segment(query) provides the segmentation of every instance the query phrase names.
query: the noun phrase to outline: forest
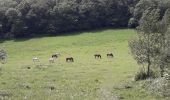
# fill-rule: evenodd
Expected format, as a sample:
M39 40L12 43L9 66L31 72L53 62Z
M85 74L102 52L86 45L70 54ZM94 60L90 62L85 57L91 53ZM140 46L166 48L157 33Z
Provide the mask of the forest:
M111 27L109 28L126 28L128 25L129 19L133 16L133 12L136 11L135 8L136 3L140 0L0 0L0 37L3 38L10 38L30 36L47 34L50 35L60 35L76 31L90 30L94 29ZM135 16L135 20L138 20L137 16ZM132 18L130 22L134 21Z
M115 28L128 28L126 27L134 28L139 25L137 24L141 18L144 11L151 7L160 10L160 20L164 16L165 12L170 8L170 1L168 0L111 0L0 0L0 37L3 38L19 37L37 35L49 34L50 35L61 35L64 33L68 33L76 31L90 30L100 28L108 28L106 27Z

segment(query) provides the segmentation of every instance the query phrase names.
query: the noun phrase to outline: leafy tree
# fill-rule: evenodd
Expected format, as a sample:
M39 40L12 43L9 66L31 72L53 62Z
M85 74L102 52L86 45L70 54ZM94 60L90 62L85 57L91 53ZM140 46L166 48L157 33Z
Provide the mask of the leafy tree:
M16 9L14 8L9 8L6 12L5 14L10 21L16 20L20 15L21 17L21 13Z
M25 18L26 15L29 11L31 7L30 3L25 0L21 0L23 1L20 1L18 5L16 7L17 10L21 12L23 18Z
M167 30L165 37L166 36L165 40L166 38L166 46L165 51L164 51L166 56L164 58L164 64L167 66L165 66L169 71L170 72L170 28L168 28L168 32ZM163 71L164 73L164 68ZM169 74L170 74L170 73L169 73Z
M138 39L134 40L131 43L130 41L130 46L132 53L134 57L137 61L139 64L146 65L147 67L147 76L150 77L151 67L152 66L156 63L157 59L158 54L159 56L160 50L159 52L160 48L159 40L159 34L157 34L156 22L157 24L158 22L160 17L159 14L160 10L158 9L157 9L148 8L143 15L141 21L140 19L140 24L138 28Z
M133 13L133 17L132 17L135 21L134 20L135 23L134 24L132 23L130 25L137 27L140 20L145 10L149 8L150 7L154 8L153 7L160 9L160 17L162 18L164 15L166 10L170 8L170 0L139 0L141 1L137 2L136 6L134 8ZM129 21L131 22L133 21Z
M162 20L157 27L159 27L159 33L161 33L161 36L159 36L163 39L161 39L162 41L160 42L161 46L160 60L158 62L159 65L161 70L161 76L163 76L165 69L165 68L169 66L170 60L170 50L169 52L170 48L169 49L170 45L170 40L169 42L170 34L169 28L170 20L170 10L168 9L167 9L164 15Z
M142 64L143 66L147 66L147 76L150 77L151 69L151 67L155 67L160 68L161 76L163 76L165 68L169 66L170 62L170 57L169 48L170 44L169 39L169 32L168 28L170 23L170 16L169 9L166 10L164 16L162 17L161 13L161 9L157 8L156 7L151 7L145 10L139 22L139 27L137 27L138 34L138 38L131 41L130 41L129 45L131 49L133 55L135 59L136 61L137 59L138 64Z

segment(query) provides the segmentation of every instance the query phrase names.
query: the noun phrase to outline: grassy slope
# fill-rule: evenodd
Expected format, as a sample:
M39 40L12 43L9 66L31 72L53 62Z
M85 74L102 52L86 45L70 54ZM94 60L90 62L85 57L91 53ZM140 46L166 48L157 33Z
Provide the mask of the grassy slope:
M9 57L7 64L3 66L2 74L0 77L0 91L6 91L12 94L12 99L19 100L27 99L30 100L55 100L56 97L59 100L80 100L84 99L89 100L98 100L99 98L105 100L109 100L114 97L116 93L120 94L126 99L133 100L131 99L139 100L143 99L147 100L151 100L155 97L150 96L146 94L141 90L135 89L121 91L117 90L113 90L114 86L126 81L131 80L134 76L134 74L138 69L137 65L129 53L128 44L128 39L134 36L135 32L132 30L104 30L106 31L90 32L84 32L86 33L70 36L48 37L27 40L25 41L20 40L14 41L7 41L0 44L2 46L7 49ZM48 59L52 53L56 52L59 52L63 55L55 62L57 63L49 65ZM41 67L37 67L38 63L34 64L32 61L32 57L36 56L40 58ZM75 63L66 63L64 58L68 56L73 56L75 60ZM113 52L115 57L114 59L107 59L105 54L109 52ZM96 53L101 53L103 58L100 60L95 60L93 56ZM55 87L55 89L51 91L48 87ZM27 65L31 67L31 69L26 69ZM27 85L31 88L26 88Z

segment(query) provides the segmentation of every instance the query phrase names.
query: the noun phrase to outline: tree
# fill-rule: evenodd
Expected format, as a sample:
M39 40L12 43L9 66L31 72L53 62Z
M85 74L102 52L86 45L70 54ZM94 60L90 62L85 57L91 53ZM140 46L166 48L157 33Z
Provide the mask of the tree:
M16 24L18 19L20 18L21 14L17 9L13 8L9 8L5 13L6 18L7 16L8 21L7 22L7 26L9 30L9 32L13 35L15 35L17 31L15 33L15 30L17 30L16 27L17 29Z
M165 13L161 22L164 23L159 26L160 27L160 31L164 34L162 34L163 37L161 52L162 50L161 55L160 61L159 65L161 70L161 74L162 78L164 74L166 68L169 67L170 59L170 39L169 41L170 37L170 26L169 28L170 22L170 9L167 9ZM168 68L169 69L170 71L170 68Z
M137 28L138 34L138 39L136 39L130 42L130 47L133 55L135 59L139 64L146 65L147 67L147 76L150 77L151 67L152 66L156 63L158 56L160 52L159 35L161 35L157 33L157 31L156 24L158 23L160 16L159 17L160 13L159 15L160 10L158 9L148 8L143 15L140 21L139 27Z
M21 17L21 13L16 9L14 8L9 8L6 12L5 14L10 21L16 20L20 15Z
M165 53L166 57L165 55L165 61L166 67L169 71L170 72L170 64L169 66L170 62L170 27L169 27L167 32L166 33L166 39L165 37L166 43ZM169 73L169 74L170 74L170 73Z

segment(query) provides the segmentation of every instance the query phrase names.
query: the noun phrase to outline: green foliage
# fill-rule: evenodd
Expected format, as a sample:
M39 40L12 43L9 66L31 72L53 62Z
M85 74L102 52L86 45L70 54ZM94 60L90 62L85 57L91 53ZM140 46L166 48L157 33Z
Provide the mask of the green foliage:
M140 71L136 73L135 77L135 81L144 80L148 78L147 74L144 69L140 69Z
M160 68L161 77L163 74L165 67L168 67L170 62L168 61L170 60L169 53L169 49L168 49L170 45L168 41L169 41L169 36L168 38L169 32L166 30L168 30L170 14L168 9L165 7L163 15L162 14L162 10L161 6L163 5L156 6L156 4L159 2L154 0L152 1L148 1L144 0L141 2L150 2L153 6L149 7L142 12L142 15L139 22L139 26L137 28L138 34L138 38L133 40L129 42L132 53L136 61L143 66L146 66L147 68L147 74L149 77L152 73L150 72L152 67L155 67Z
M61 34L64 32L69 32L81 30L86 30L104 27L114 27L116 28L127 27L129 18L130 18L132 12L128 9L133 8L134 4L135 5L138 0L118 0L120 1L114 0L61 0L3 0L5 1L0 1L0 14L3 18L0 18L1 29L0 33L0 37L14 36L18 37L23 35L28 36L32 34L53 34L51 35L57 34ZM23 30L24 27L27 27L27 29Z
M160 70L152 69L150 71L150 76L148 77L147 73L144 68L142 68L139 70L140 71L136 73L135 76L135 81L145 80L149 78L153 78L154 79L159 77L160 76L159 71Z
M148 8L143 14L143 15L140 21L139 27L137 28L138 30L138 39L133 40L129 43L131 50L132 53L135 59L138 63L138 64L147 65L147 74L149 78L150 76L150 72L151 66L155 66L154 64L158 62L157 58L158 59L159 58L161 45L160 44L160 40L164 39L162 38L161 38L159 33L157 33L157 30L159 30L156 26L160 17L159 10L160 9L156 9Z
M148 58L147 60L147 54L146 56L147 52L147 47L146 42L143 41L143 39L134 39L130 41L129 40L129 45L134 58L137 62L139 65L145 65L145 63L147 63Z
M133 16L132 18L135 20L135 23L131 23L131 25L137 26L139 22L142 17L143 13L150 7L156 9L160 9L160 17L161 19L164 15L166 11L166 10L170 8L170 0L140 0L136 5L134 9Z
M167 9L163 17L164 24L165 22L166 24L166 29L170 23L170 8L168 9Z
M14 8L10 8L6 11L5 15L5 17L6 15L10 22L11 21L16 20L20 15L21 17L21 13L18 11L16 11L18 10Z
M165 36L166 36L165 41L166 39L166 46L164 52L165 53L164 56L165 54L163 61L164 59L164 63L166 66L164 67L168 67L167 68L170 73L170 28L168 28L168 29Z

